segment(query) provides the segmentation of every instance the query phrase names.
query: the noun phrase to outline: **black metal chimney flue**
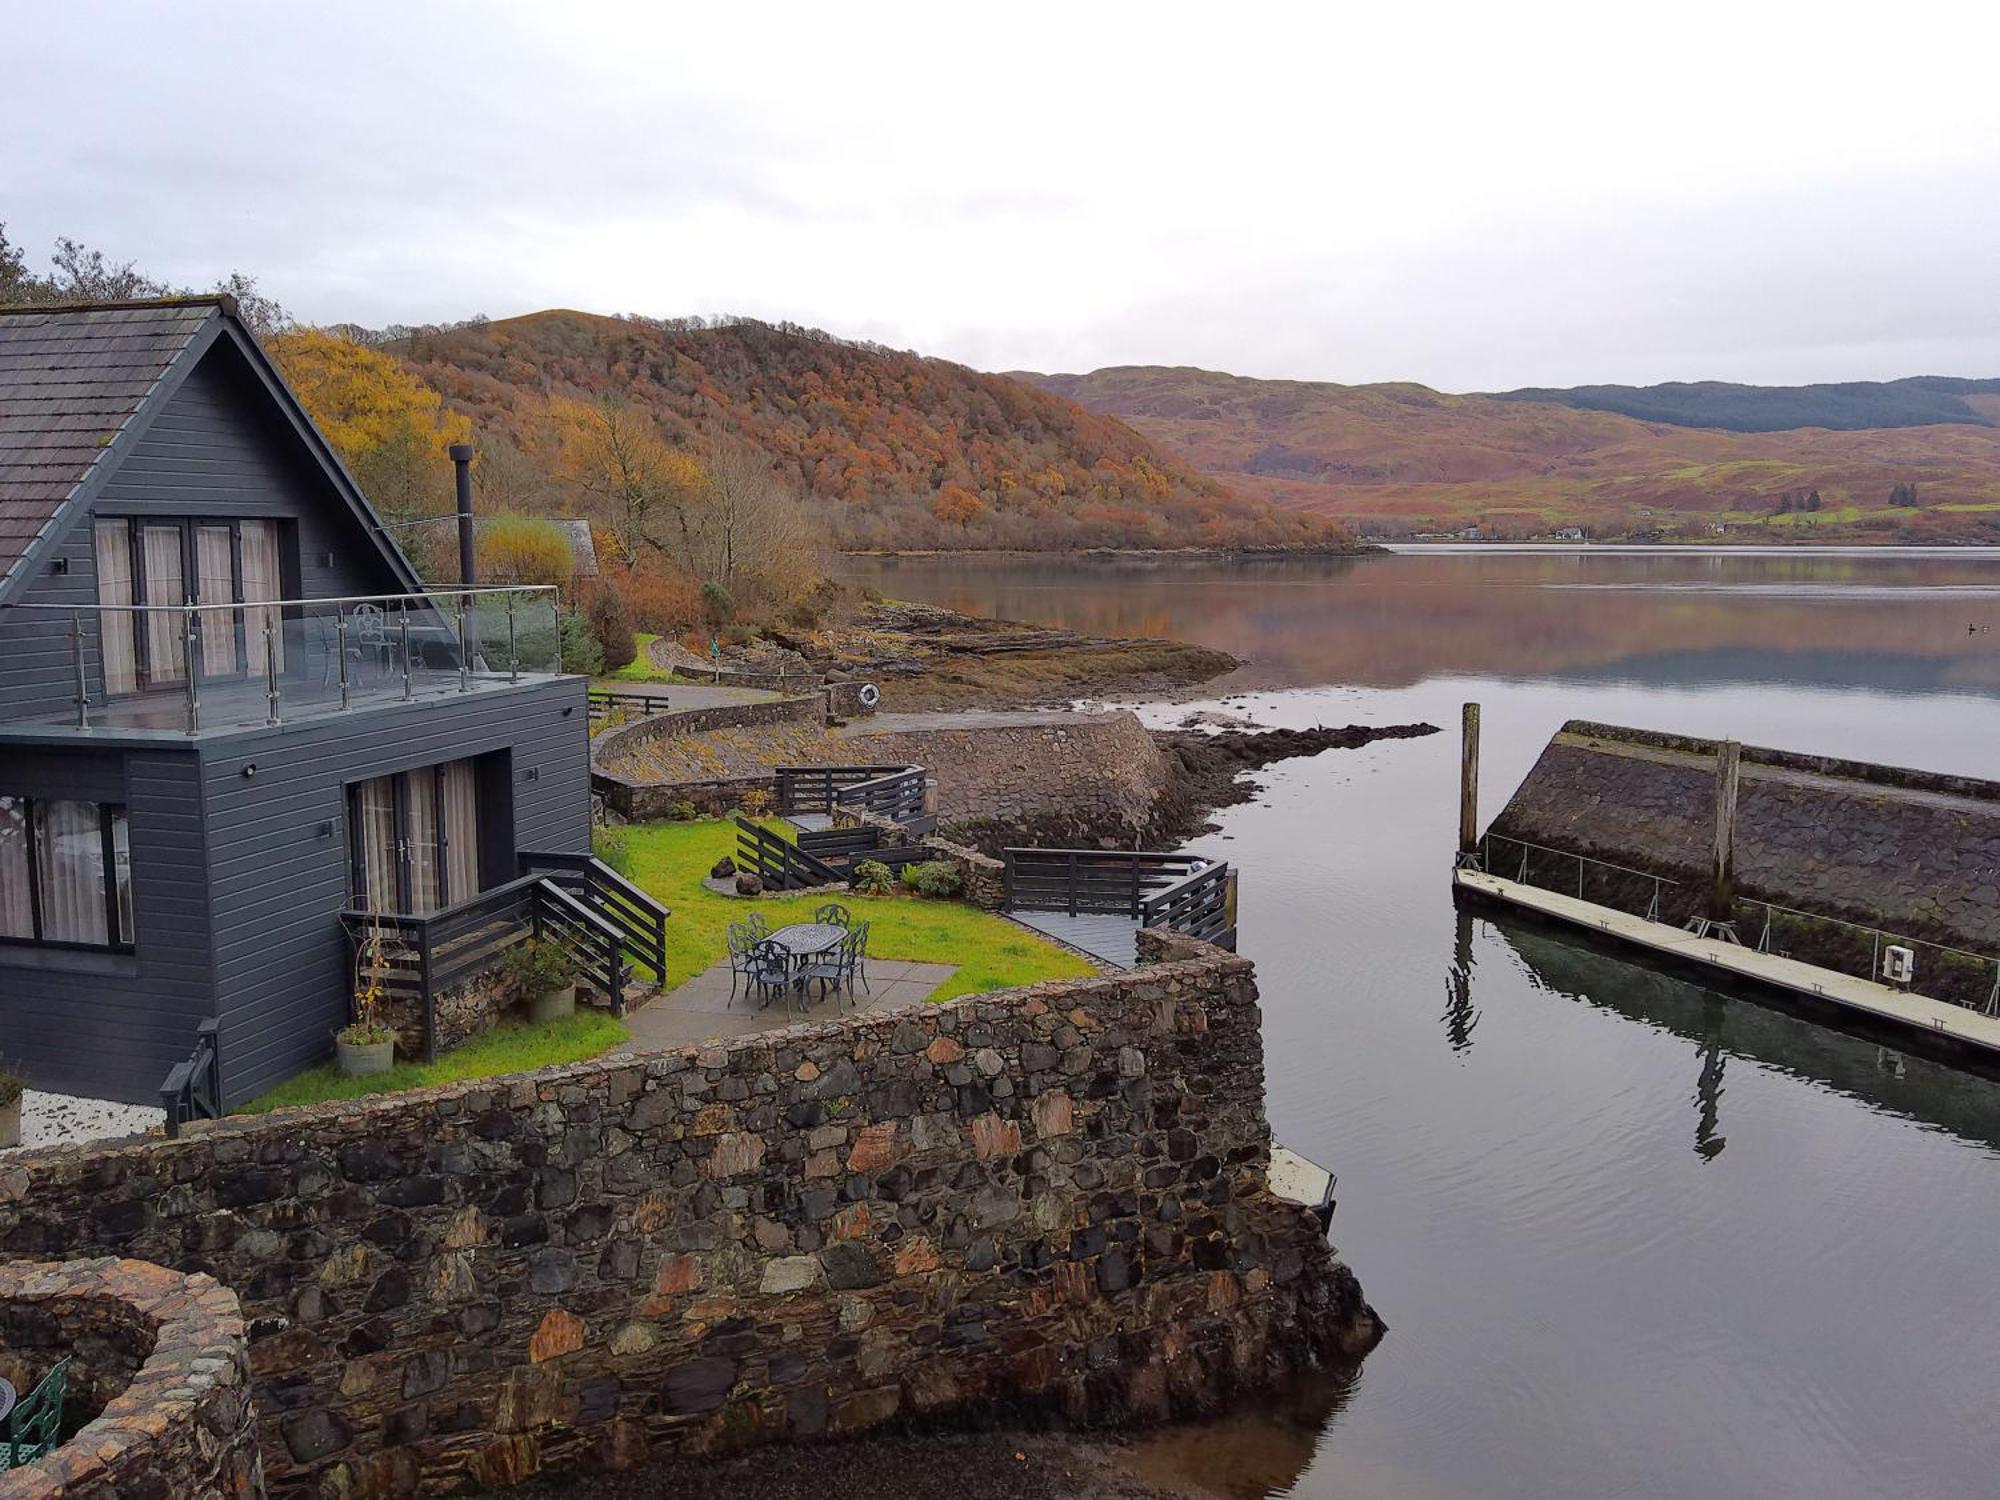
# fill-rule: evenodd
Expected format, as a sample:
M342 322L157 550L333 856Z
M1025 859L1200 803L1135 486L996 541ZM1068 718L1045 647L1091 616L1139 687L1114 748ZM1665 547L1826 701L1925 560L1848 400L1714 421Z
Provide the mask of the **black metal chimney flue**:
M454 443L448 446L448 454L455 467L456 497L461 583L469 588L475 583L474 526L470 466L475 450L470 443Z

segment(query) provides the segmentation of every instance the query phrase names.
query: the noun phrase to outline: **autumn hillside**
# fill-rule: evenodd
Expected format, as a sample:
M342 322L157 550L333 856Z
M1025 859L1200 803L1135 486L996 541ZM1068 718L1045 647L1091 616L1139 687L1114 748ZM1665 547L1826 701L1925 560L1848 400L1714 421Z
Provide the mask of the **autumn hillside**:
M1584 389L1568 404L1562 391L1455 396L1414 384L1360 385L1249 379L1191 368L1117 367L1082 375L1022 375L1018 378L1129 423L1164 448L1225 483L1280 504L1343 519L1367 536L1477 527L1487 536L1536 536L1573 524L1598 537L1939 541L2000 539L2000 401L1985 382L1897 382L1845 403L1843 420L1911 421L1920 395L1952 419L1836 431L1812 426L1750 432L1684 424L1704 417L1741 423L1827 409L1822 386L1744 395L1745 387ZM1613 398L1671 413L1671 424L1589 407Z
M1068 548L1092 546L1287 545L1345 540L1325 519L1280 511L1166 454L1125 423L1034 387L939 360L840 340L811 330L752 322L619 318L556 310L440 331L419 331L386 346L408 369L474 423L493 479L561 474L564 424L580 406L640 424L671 447L704 458L719 441L747 446L769 457L779 478L805 500L836 544L852 548ZM560 484L544 496L519 500L529 509L564 503Z

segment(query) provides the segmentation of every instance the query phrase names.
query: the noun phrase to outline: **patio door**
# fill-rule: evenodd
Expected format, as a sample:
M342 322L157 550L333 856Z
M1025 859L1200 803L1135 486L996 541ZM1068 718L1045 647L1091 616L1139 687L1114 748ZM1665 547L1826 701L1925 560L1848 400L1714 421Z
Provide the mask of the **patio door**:
M422 914L471 898L480 889L478 770L473 760L462 760L367 780L350 788L351 855L356 906L371 911Z

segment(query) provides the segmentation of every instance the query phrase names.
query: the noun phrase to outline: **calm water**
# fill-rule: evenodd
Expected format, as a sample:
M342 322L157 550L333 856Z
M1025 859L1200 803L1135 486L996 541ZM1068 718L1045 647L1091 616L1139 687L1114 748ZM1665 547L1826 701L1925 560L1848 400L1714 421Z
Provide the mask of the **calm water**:
M1456 733L1273 766L1259 802L1228 810L1210 846L1243 866L1242 949L1258 962L1265 1003L1270 1110L1279 1137L1340 1173L1334 1238L1392 1330L1354 1379L1303 1392L1281 1410L1153 1445L1146 1461L1228 1482L1237 1494L1437 1500L1471 1497L1996 1496L2000 1479L2000 1087L1587 951L1542 931L1456 914L1447 889L1455 820ZM1489 820L1563 718L1592 718L1994 777L2000 764L2000 553L1774 554L1441 551L1358 561L1145 566L1052 562L872 561L853 570L886 593L1111 634L1163 634L1213 644L1252 661L1214 694L1265 725L1428 720L1453 730L1462 700L1486 705L1484 816ZM1165 723L1214 701L1143 710Z

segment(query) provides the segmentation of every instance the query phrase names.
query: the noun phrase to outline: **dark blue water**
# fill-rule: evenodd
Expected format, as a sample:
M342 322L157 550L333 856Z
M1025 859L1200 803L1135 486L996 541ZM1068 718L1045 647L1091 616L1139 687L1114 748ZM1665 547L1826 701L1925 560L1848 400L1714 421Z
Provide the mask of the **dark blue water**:
M1242 949L1257 961L1265 1004L1270 1113L1280 1138L1340 1173L1334 1239L1392 1330L1355 1379L1308 1392L1284 1410L1151 1444L1145 1460L1232 1494L1349 1497L1989 1496L2000 1488L2000 1087L1592 952L1544 931L1457 914L1448 895L1458 747L1455 732L1275 765L1257 802L1224 811L1208 845L1242 866ZM1575 716L1994 777L2000 763L2000 561L1989 555L1533 555L1471 552L1314 564L1121 568L1069 563L905 561L865 569L882 592L1109 633L1175 634L1254 659L1204 701L1144 710L1157 723L1209 706L1278 726L1427 719L1451 730L1466 699L1485 705L1485 816L1490 818L1560 721Z

